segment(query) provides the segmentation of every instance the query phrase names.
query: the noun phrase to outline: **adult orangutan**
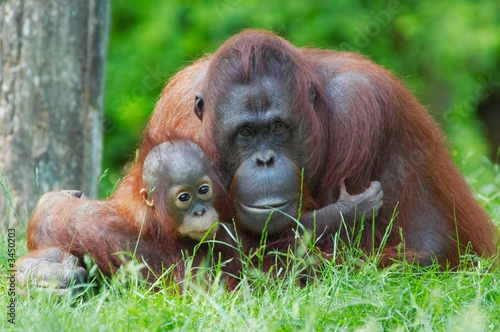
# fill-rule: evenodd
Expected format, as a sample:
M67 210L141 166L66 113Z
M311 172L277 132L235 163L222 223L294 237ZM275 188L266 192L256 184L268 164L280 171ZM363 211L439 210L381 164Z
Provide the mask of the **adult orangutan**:
M436 261L443 265L458 266L461 255L469 249L479 255L495 255L497 247L497 230L485 212L475 200L469 187L448 154L443 136L434 122L401 82L381 67L357 54L295 47L283 39L266 31L245 31L227 40L215 54L208 56L179 72L164 89L144 135L146 141L141 147L138 160L109 202L130 213L139 213L140 208L124 203L140 182L140 168L150 147L147 142L155 139L167 132L175 132L201 145L220 170L224 186L232 197L238 225L248 238L259 237L270 213L276 209L296 217L299 196L287 184L300 182L301 169L304 174L303 189L313 201L317 211L301 216L300 221L307 225L316 223L316 229L330 235L342 230L338 201L343 183L350 194L361 194L375 181L380 181L384 194L384 203L373 223L369 214L365 222L360 245L368 251L379 246L388 226L393 222L384 252L385 259L397 258L396 246L404 242L407 258L414 258L424 265ZM279 236L294 224L281 213L273 213L266 227L270 235ZM362 221L359 215L348 214L343 217L349 229Z
M374 223L365 222L361 245L368 249L378 245L395 214L385 253L389 259L397 254L390 250L403 241L400 237L401 228L407 251L425 265L436 259L441 264L458 265L460 256L468 248L479 255L494 255L497 247L497 230L483 209L475 200L469 187L448 154L443 135L421 105L411 95L401 82L381 67L356 54L295 47L280 37L266 31L245 31L227 40L215 54L200 60L177 74L165 88L145 133L147 137L166 130L177 130L191 134L218 163L225 185L233 194L239 222L246 230L258 234L269 211L265 206L276 207L292 213L294 205L286 192L280 191L284 180L291 181L297 179L297 169L304 169L304 184L317 206L316 219L330 234L339 230L338 213L331 209L344 182L349 193L361 193L375 179L382 184L384 203ZM273 214L271 221L278 234L287 222L281 215ZM194 113L202 122L201 126L189 112L190 102L195 99ZM280 166L279 176L269 176L275 166L284 164L288 167ZM352 225L352 218L346 218L346 222Z

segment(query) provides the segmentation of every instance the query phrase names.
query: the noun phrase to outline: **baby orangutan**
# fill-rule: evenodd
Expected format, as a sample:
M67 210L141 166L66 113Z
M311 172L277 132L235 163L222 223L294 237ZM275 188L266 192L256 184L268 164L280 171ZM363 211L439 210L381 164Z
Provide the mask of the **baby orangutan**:
M160 210L158 215L168 215L174 224L178 234L197 240L203 239L206 235L210 237L214 235L218 228L218 215L214 206L216 195L213 182L211 178L212 168L208 159L203 151L196 144L189 141L178 141L174 142L166 142L159 145L149 152L145 160L143 168L143 182L145 187L139 191L144 200L153 210Z
M37 206L47 206L53 202L50 210L36 208L31 218L27 233L29 254L18 261L17 283L24 286L31 279L42 288L50 284L56 286L60 294L66 294L72 280L79 284L86 279L87 274L82 262L85 254L93 258L104 275L108 276L116 272L123 263L121 256L115 253L131 252L150 269L143 269L143 274L151 272L148 278L160 276L165 268L175 265L174 277L184 276L184 267L181 261L185 251L192 254L193 249L203 238L213 238L218 228L218 214L215 207L216 199L216 180L213 168L202 149L190 141L178 140L161 143L148 153L142 168L142 183L138 183L128 199L120 201L114 200L102 201L99 205L89 204L90 200L79 191L49 192L42 196ZM201 256L206 255L205 246L200 246L194 264L201 262ZM144 211L140 213L131 213L134 209Z

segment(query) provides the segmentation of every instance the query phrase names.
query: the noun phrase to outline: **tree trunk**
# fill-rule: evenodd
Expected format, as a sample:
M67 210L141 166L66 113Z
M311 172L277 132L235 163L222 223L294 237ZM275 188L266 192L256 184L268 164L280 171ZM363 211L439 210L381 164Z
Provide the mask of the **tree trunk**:
M9 0L0 4L0 182L4 190L0 190L0 221L4 230L11 224L20 223L24 226L40 195L49 190L66 189L80 189L90 197L98 197L98 181L101 169L103 103L105 66L109 28L110 0Z

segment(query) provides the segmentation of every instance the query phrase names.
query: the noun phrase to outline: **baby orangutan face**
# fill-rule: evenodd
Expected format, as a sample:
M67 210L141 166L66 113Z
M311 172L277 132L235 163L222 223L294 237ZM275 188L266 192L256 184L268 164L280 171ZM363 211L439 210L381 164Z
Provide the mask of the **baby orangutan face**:
M164 204L166 214L174 223L177 230L181 235L190 237L196 240L201 240L207 233L207 238L211 238L218 229L218 215L215 209L216 196L212 179L213 175L213 170L208 159L203 151L195 144L190 141L180 140L160 144L151 150L144 161L143 172L143 180L145 188L140 191L148 205L154 208L158 208L158 204Z
M206 175L194 177L188 181L186 176L184 183L170 187L166 199L166 203L171 215L178 225L177 228L180 234L185 235L198 240L202 239L206 233L218 220L218 215L213 205L214 199L213 184L209 177ZM217 230L218 225L212 228L210 236Z

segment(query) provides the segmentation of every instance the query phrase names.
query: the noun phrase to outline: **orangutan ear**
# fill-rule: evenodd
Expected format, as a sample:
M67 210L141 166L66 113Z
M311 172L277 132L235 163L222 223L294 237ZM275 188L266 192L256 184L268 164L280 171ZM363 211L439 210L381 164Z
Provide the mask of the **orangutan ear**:
M146 188L142 188L140 191L140 193L143 197L143 199L146 203L148 206L153 207L154 205L154 200L149 200L149 193L147 189Z
M313 83L309 80L309 88L310 100L311 104L314 104L314 101L316 97L316 89Z
M201 121L203 121L203 117L204 103L203 97L201 93L197 93L195 97L194 111L195 113Z

